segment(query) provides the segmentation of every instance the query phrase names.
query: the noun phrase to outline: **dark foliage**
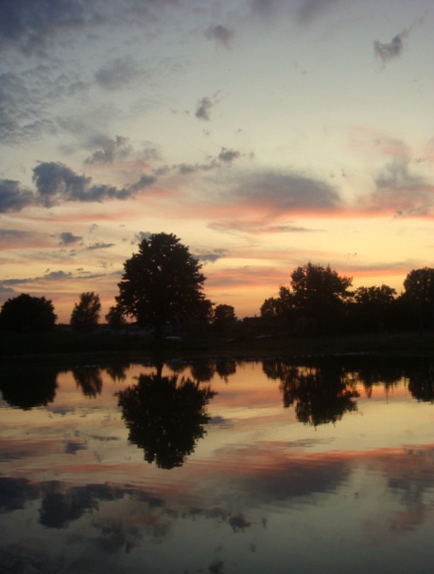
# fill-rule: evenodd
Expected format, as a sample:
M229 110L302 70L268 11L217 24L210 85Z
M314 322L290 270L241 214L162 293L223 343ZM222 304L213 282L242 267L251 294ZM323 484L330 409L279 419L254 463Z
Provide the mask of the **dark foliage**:
M0 312L0 329L17 332L21 332L28 331L32 332L41 331L49 331L53 329L57 318L54 312L54 308L52 302L44 297L34 297L27 294L22 294L14 298L9 299L4 303Z
M122 414L129 431L129 440L144 450L144 459L150 463L155 462L159 467L168 469L182 465L187 455L192 453L198 440L204 436L205 432L204 425L210 420L206 412L206 406L215 393L208 388L199 388L198 384L190 380L183 379L179 382L176 376L162 377L160 372L155 375L141 375L137 385L131 386L118 393L118 403L122 410Z
M15 368L2 370L0 374L0 388L4 400L11 406L18 407L24 410L28 410L35 407L45 406L49 403L53 402L56 394L58 369L52 366L32 365L25 365Z
M85 292L80 295L80 302L75 304L74 309L71 315L70 323L73 328L79 331L90 331L95 328L98 323L101 306L99 295L92 292Z
M180 243L179 238L172 234L159 233L151 235L149 239L144 239L139 246L139 251L124 263L124 273L119 286L120 293L116 298L118 304L124 313L135 318L140 326L152 326L157 340L161 340L164 327L169 324L196 319L209 320L212 306L203 293L204 276L201 272L201 265L190 253L188 248Z

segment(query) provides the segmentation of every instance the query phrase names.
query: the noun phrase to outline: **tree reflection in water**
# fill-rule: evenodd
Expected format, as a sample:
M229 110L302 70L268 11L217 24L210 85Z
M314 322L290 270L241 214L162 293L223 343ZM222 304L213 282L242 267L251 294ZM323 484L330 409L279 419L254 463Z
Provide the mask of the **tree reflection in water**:
M93 398L102 393L103 382L101 376L101 371L99 367L91 366L76 366L72 369L72 373L78 387L81 387L83 393L86 397Z
M279 362L265 362L263 367L264 371L271 379L281 379L280 388L283 394L284 408L294 405L297 418L300 422L315 426L340 420L346 412L351 412L357 410L356 398L360 395L351 385L352 380L349 374L342 365L336 362L325 362L312 366L296 366Z
M1 372L0 379L0 388L3 398L10 406L17 407L23 410L28 410L34 407L45 406L49 403L53 402L56 394L57 384L57 378L59 370L53 366L28 364L23 366L7 369Z
M179 382L177 376L162 376L160 367L155 375L140 375L137 384L117 393L118 403L122 410L122 416L129 430L129 440L144 450L144 459L150 463L155 462L158 467L168 469L181 466L184 462L186 457L194 451L197 441L203 437L206 433L204 426L210 419L206 411L206 406L216 393L208 387L199 389L199 382L182 378Z

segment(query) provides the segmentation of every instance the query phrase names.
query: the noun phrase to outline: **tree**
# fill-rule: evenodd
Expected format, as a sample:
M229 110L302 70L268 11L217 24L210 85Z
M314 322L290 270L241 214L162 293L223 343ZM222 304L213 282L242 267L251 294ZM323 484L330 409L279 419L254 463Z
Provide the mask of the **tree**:
M99 295L92 292L85 292L80 295L80 302L75 304L74 309L71 315L70 324L76 329L82 331L88 331L93 329L98 323L101 306Z
M220 304L215 307L214 312L213 321L213 325L221 334L225 331L236 324L237 318L233 306L225 304Z
M116 306L111 306L108 312L105 316L107 323L110 327L116 331L118 331L126 325L127 323L123 314L122 310L119 305L114 305Z
M414 312L418 317L420 327L425 326L430 324L434 318L434 268L425 267L413 270L408 274L404 282L405 291L404 296L409 305L413 308Z
M16 297L8 299L3 305L0 314L0 329L7 330L18 332L29 331L48 331L53 329L57 318L54 312L54 308L52 302L44 297L34 297L27 294L22 294Z
M348 289L352 283L352 278L341 276L329 266L313 265L310 261L307 265L298 267L291 273L290 287L280 286L278 297L265 300L261 308L261 314L263 318L274 319L279 319L283 322L293 322L302 330L312 330L329 331L336 328L339 322L338 320L344 309L344 301L352 295Z
M354 317L357 328L365 330L380 330L390 326L391 322L392 324L396 290L387 285L380 285L382 286L360 287L354 292L355 307L354 305Z
M120 292L116 299L117 303L125 314L134 317L140 326L153 326L156 341L161 342L164 326L181 320L200 319L209 320L213 304L203 295L204 276L201 272L201 264L190 253L188 248L180 243L180 239L173 234L159 233L144 239L139 245L139 251L124 263L124 271L122 279L118 285Z

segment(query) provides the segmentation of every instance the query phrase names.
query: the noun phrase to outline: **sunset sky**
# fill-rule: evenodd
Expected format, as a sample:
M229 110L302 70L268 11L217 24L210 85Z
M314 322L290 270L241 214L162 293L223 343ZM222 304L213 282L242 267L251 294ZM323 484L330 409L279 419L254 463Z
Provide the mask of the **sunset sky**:
M0 11L0 303L23 292L52 299L60 322L67 322L81 291L96 291L103 300L103 316L114 302L124 263L144 236L161 231L176 234L204 264L205 293L214 303L232 304L239 317L257 315L265 298L275 295L295 267L311 262L326 265L354 278L353 286L389 284L400 292L406 275L411 269L433 265L434 118L434 12L431 0L17 0L1 0Z

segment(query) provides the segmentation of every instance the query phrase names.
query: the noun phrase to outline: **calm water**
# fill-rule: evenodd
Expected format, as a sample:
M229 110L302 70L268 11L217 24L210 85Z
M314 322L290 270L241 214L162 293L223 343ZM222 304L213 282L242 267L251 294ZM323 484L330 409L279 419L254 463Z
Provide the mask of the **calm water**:
M434 367L423 361L374 361L326 360L314 363L204 361L190 364L180 362L157 367L146 365L90 365L59 369L53 366L1 370L0 469L0 572L196 574L312 573L431 572L434 566Z

